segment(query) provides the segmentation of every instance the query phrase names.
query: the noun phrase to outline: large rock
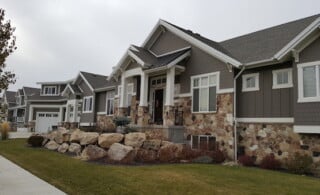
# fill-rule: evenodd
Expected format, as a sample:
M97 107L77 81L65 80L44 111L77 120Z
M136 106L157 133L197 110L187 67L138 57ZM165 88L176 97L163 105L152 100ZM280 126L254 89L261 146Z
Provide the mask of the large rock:
M65 135L67 135L69 132L69 130L64 129L60 129L58 130L57 130L55 135L54 140L55 141L59 144L62 144L64 142L65 138L64 139ZM67 141L69 141L68 139Z
M133 132L135 133L129 133L125 135L125 145L134 147L139 148L141 147L143 143L146 139L146 137L145 133L137 132Z
M106 134L101 134L98 139L98 145L99 143L100 147L105 148L110 148L111 145L115 143L118 143L122 141L124 137L124 135L119 133L104 133Z
M133 162L133 161L135 157L135 152L132 146L126 146L118 143L114 143L114 145L113 143L108 151L108 155L110 160L124 163L128 163Z
M136 161L141 162L148 163L155 162L157 159L157 151L153 150L150 150L141 148L139 149L138 150L136 156Z
M83 132L82 138L80 140L80 145L87 145L96 143L98 140L99 134L95 132L85 132L84 134Z
M107 152L103 149L95 145L89 145L82 151L81 155L81 159L84 160L95 160L100 159L106 156L107 154Z
M61 144L58 148L58 152L63 153L64 153L68 150L69 146L69 145L70 144L65 143Z
M71 143L68 149L68 152L78 155L81 153L81 145L77 143Z
M56 142L52 140L48 142L45 146L45 148L49 149L50 150L57 150L59 146L60 145L56 143Z
M153 150L159 150L161 145L161 140L155 139L151 140L148 140L144 141L143 146L144 149Z
M162 162L177 162L183 158L183 151L184 147L182 144L168 143L160 148L158 155L159 155L159 160Z
M84 132L79 129L77 129L73 131L70 136L70 142L75 142L80 143L81 138L82 139Z

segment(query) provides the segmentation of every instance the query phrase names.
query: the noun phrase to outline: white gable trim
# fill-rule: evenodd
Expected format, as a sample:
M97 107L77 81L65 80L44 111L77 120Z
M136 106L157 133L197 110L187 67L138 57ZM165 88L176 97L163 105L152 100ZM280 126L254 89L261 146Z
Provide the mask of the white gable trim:
M80 71L78 75L76 78L73 82L74 85L76 81L79 77L80 76L84 81L93 93L94 91L94 89L93 88L82 74Z
M65 88L61 94L63 97L65 94L68 87L72 93L75 94L74 90L71 88L70 84L68 84Z
M145 62L141 59L135 54L131 51L129 49L128 54L129 56L133 58L133 59L137 61L137 63L138 63L143 66L145 66Z
M319 28L320 22L320 17L319 17L307 27L292 40L284 47L274 55L274 59L275 57L278 61L279 60L287 54L303 40L308 36L315 30L318 28Z
M310 133L319 134L320 132L320 125L313 125L315 126L309 125L294 125L294 132L299 133Z
M229 63L235 66L236 67L240 67L238 66L242 65L240 62L215 49L200 41L196 39L184 32L171 25L164 21L160 19L147 38L144 42L142 46L143 48L149 40L152 36L152 35L160 25L164 26L165 28L183 39L193 44L204 51L205 51L211 55L226 63Z

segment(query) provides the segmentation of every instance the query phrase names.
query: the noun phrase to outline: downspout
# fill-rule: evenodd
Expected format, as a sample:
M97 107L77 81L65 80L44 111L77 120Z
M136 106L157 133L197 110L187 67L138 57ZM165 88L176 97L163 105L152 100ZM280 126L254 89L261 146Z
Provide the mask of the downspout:
M242 66L242 68L238 74L234 77L234 93L233 108L234 106L233 111L233 117L234 121L233 119L234 133L234 161L237 162L237 128L236 111L236 101L237 95L236 97L237 91L236 82L238 77L242 74L245 69L245 66Z

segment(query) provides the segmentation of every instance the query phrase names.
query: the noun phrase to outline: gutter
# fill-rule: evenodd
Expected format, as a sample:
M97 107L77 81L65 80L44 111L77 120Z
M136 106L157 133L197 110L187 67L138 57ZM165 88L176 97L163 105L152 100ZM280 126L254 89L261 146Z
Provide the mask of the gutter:
M245 70L245 66L242 66L242 68L240 72L234 77L234 94L233 107L234 105L233 111L234 125L233 123L234 129L234 161L237 162L237 128L236 111L236 98L237 90L236 86L237 82L236 82L238 78L243 72Z

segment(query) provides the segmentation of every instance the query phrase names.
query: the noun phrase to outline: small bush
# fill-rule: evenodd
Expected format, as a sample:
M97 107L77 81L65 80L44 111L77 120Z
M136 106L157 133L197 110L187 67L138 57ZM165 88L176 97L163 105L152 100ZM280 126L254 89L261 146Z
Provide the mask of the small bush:
M244 166L254 166L254 159L251 157L247 155L242 155L244 156L240 156L238 160L239 163Z
M117 127L120 126L124 126L128 125L131 121L128 117L115 117L113 120L113 121Z
M33 135L29 137L27 141L27 143L33 147L41 147L44 140L44 137L39 135Z
M298 174L309 174L311 171L311 166L313 162L313 160L311 156L307 154L303 154L298 152L295 152L293 156L290 158L289 159L287 163L287 167L290 172Z
M259 166L261 168L265 169L276 170L280 168L281 166L281 162L279 160L275 159L274 155L272 154L265 156L262 160Z
M223 151L222 151L218 149L214 150L212 153L213 163L215 163L219 164L224 162L226 158L226 156Z
M5 123L2 123L0 127L1 135L1 139L4 140L8 139L9 137L10 126L8 122L3 122Z
M200 156L192 160L193 163L201 163L208 164L213 162L213 159L209 156Z

